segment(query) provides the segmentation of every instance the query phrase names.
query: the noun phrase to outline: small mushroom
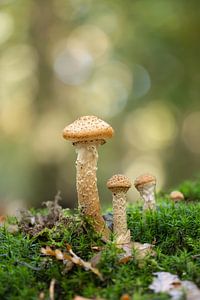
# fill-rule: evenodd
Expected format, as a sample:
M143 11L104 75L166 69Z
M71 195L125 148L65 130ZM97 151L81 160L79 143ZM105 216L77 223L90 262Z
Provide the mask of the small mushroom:
M179 191L172 191L170 194L170 199L174 201L175 202L183 201L184 200L184 196L183 193L182 193Z
M130 187L131 187L131 183L129 179L125 176L120 174L112 176L107 182L107 185L108 189L112 191L113 197L113 223L114 233L116 236L117 244L125 244L130 243L131 239L130 232L127 228L126 204L126 194Z
M108 124L95 116L83 116L78 119L71 124L64 128L63 133L63 137L68 140L72 142L75 147L77 155L76 166L77 173L76 177L76 181L78 197L78 202L80 210L87 216L91 217L94 222L94 227L96 231L101 233L106 240L108 238L110 233L109 229L105 226L105 222L102 216L101 211L99 197L98 193L96 173L97 169L98 152L97 151L98 146L104 144L107 139L112 137L114 132L112 127Z
M148 174L143 174L136 178L135 182L134 183L135 187L139 192L144 201L143 210L156 210L155 191L156 184L156 180L155 176Z

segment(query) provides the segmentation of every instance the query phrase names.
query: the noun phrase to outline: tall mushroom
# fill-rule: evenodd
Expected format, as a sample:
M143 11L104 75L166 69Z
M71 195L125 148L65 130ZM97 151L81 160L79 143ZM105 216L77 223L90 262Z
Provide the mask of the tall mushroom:
M131 183L129 179L124 175L119 174L113 176L107 181L107 185L108 189L112 191L113 197L113 218L114 234L116 235L116 239L118 244L127 244L131 242L130 230L127 229L127 225L126 206L126 194L130 187L131 187Z
M94 227L96 231L101 233L106 240L109 236L109 230L105 227L105 222L101 214L100 202L98 193L96 173L97 169L98 152L97 151L98 146L104 144L107 139L112 137L114 132L112 127L108 124L95 116L83 116L78 119L71 124L64 128L63 133L63 137L68 140L72 142L75 147L77 155L76 166L77 173L76 177L76 181L78 197L78 202L80 210L87 216L91 217L93 220Z
M152 175L148 174L143 174L136 178L134 184L136 188L139 192L144 201L143 210L156 210L155 192L156 182L156 177Z

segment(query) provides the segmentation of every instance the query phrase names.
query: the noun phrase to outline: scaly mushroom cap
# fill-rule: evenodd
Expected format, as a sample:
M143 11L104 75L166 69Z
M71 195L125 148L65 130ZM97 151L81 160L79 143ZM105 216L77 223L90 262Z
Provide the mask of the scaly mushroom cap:
M120 190L124 189L127 190L131 187L131 183L128 177L124 175L118 174L113 176L107 181L107 185L108 189L113 190L111 191L118 189L122 189Z
M171 191L170 198L175 201L184 200L184 195L179 191L173 191L172 193Z
M139 189L148 184L156 184L156 177L150 174L142 174L144 175L140 175L139 178L138 176L134 182L135 188L138 189Z
M107 123L100 119L95 116L82 116L72 123L64 128L63 132L63 136L64 138L73 142L81 142L95 140L105 140L112 137L114 132L113 128Z

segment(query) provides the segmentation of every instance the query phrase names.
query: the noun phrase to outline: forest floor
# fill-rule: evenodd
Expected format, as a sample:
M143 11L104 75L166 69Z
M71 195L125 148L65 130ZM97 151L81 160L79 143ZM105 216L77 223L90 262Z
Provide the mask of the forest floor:
M128 259L120 259L124 254L123 250L118 248L113 240L105 244L99 235L93 231L90 223L81 216L79 212L61 208L58 203L58 196L54 202L48 202L45 209L38 211L24 211L20 222L13 218L9 218L0 225L0 300L53 300L62 299L67 300L74 299L139 300L189 299L193 300L200 299L194 296L189 297L184 289L181 298L175 298L169 293L159 292L165 289L166 281L160 281L158 290L150 286L156 276L155 272L168 272L179 277L180 281L171 282L174 288L180 287L182 281L188 280L194 283L198 289L200 283L200 182L187 182L181 185L180 189L185 195L185 201L173 203L166 194L157 194L157 212L142 212L141 206L129 205L127 209L128 227L131 231L132 240L143 244L148 243L153 245L153 250L144 258L139 258L138 254L134 249ZM108 209L106 216L108 223L112 224L112 219Z

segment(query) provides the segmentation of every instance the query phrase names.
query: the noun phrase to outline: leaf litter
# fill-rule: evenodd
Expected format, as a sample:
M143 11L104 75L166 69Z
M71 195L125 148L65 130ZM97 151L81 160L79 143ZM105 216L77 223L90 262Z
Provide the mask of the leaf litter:
M75 254L70 245L67 244L66 248L66 252L62 252L61 250L57 249L54 250L52 249L48 246L45 247L47 248L41 248L41 253L48 256L52 256L56 258L58 260L62 260L63 262L66 266L66 270L69 271L75 265L83 267L86 271L90 270L93 273L98 276L100 280L103 280L103 277L98 268L92 266L92 263L90 262L85 261Z
M25 233L29 234L32 236L39 234L43 229L48 228L52 228L62 217L62 208L58 203L61 199L60 192L58 192L54 199L54 201L48 201L43 203L46 207L48 212L44 215L40 215L42 214L38 213L35 215L31 212L28 210L21 210L19 223L18 225L20 230Z
M200 290L193 282L185 280L186 281L181 281L177 275L174 275L168 272L155 272L157 273L152 273L158 277L154 278L152 284L148 287L156 293L162 293L160 292L166 293L171 296L171 300L181 300L183 296L185 296L187 300L195 300L200 299Z

